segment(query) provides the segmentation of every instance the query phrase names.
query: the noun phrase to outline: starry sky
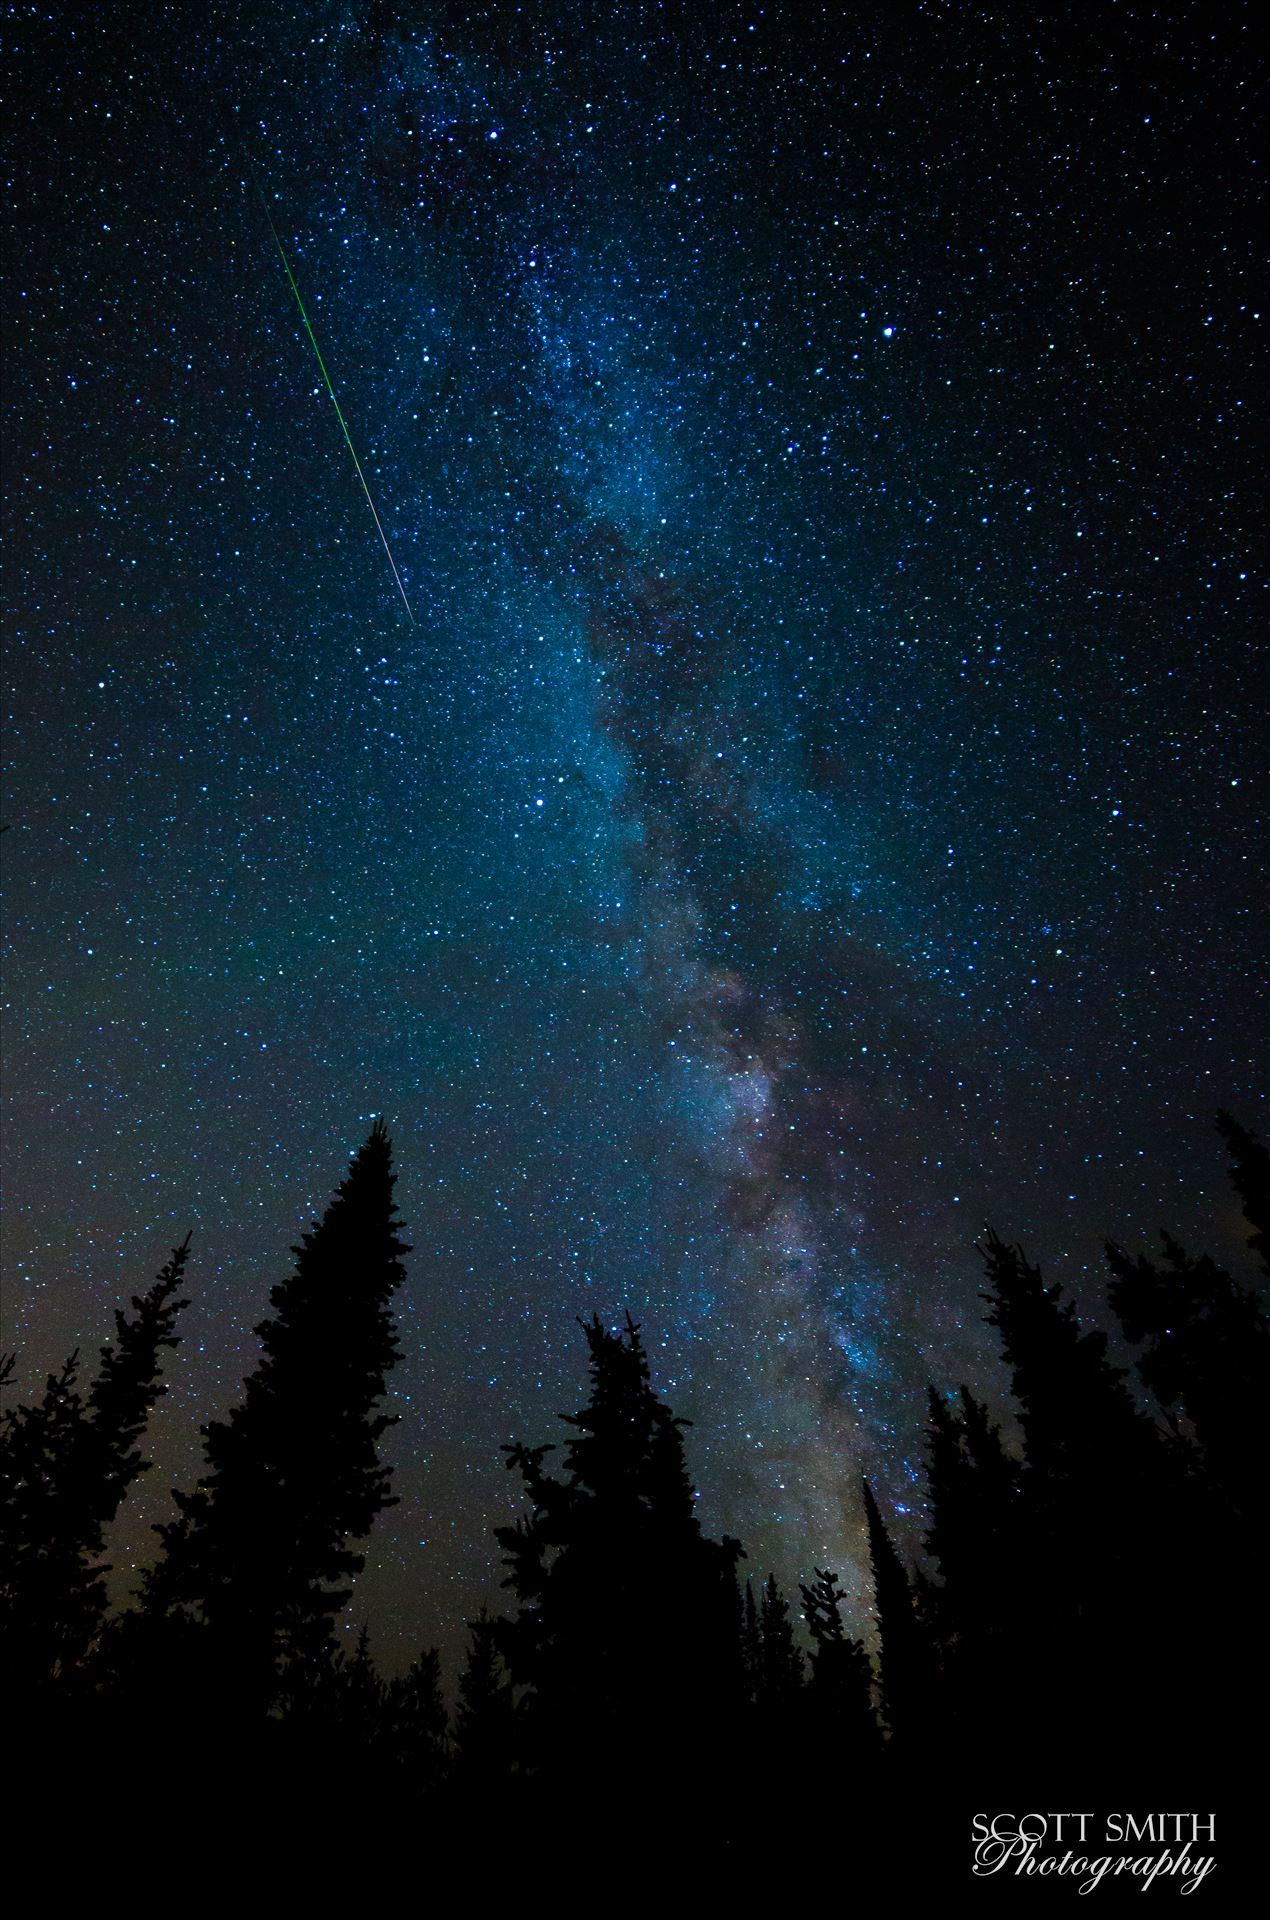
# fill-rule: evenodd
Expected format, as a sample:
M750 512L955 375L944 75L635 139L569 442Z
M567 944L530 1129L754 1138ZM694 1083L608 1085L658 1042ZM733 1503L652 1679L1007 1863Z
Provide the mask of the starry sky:
M15 4L8 31L17 96L7 148L5 1335L29 1389L76 1344L95 1352L120 1304L192 1228L191 1309L152 1437L157 1464L121 1520L115 1557L125 1592L172 1484L198 1474L198 1422L233 1402L271 1286L377 1113L394 1133L411 1256L389 1442L401 1503L381 1519L353 1608L389 1662L458 1638L500 1577L491 1531L518 1506L499 1444L541 1439L586 1396L578 1314L641 1321L662 1395L685 1417L704 1525L742 1537L756 1573L834 1566L859 1591L861 1470L916 1538L924 1383L1004 1385L984 1328L974 1238L988 1219L1100 1312L1100 1240L1145 1241L1163 1224L1235 1262L1242 1242L1211 1118L1220 1104L1265 1130L1256 1056L1264 939L1251 512L1259 319L1252 9L620 4L102 4L76 18ZM289 258L392 553L399 593L269 228Z

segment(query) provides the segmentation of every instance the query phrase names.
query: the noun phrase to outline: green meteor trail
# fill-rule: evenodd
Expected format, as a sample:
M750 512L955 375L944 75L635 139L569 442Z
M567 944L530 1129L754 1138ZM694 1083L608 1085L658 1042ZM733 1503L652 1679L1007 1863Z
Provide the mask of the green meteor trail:
M413 613L349 431L347 423L322 356L299 289L282 242L261 188L252 170L253 183L274 240L326 387L337 416L360 483L386 555L399 593L411 624L415 624Z

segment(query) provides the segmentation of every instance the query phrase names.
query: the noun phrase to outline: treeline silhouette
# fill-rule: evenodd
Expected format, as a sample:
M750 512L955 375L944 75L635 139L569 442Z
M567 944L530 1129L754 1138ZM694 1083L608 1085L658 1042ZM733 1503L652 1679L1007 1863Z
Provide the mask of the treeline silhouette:
M134 1604L112 1616L105 1591L104 1532L146 1463L139 1447L183 1309L188 1239L118 1323L88 1386L74 1353L37 1399L0 1415L0 1637L9 1752L63 1802L160 1761L208 1804L299 1805L336 1780L342 1807L431 1811L441 1832L474 1832L521 1818L532 1833L550 1805L583 1822L637 1807L644 1823L713 1821L774 1844L789 1823L896 1822L914 1804L984 1804L1022 1779L1082 1805L1099 1782L1140 1797L1153 1780L1179 1806L1266 1720L1264 1585L1257 1558L1263 1516L1270 1323L1260 1292L1165 1236L1157 1258L1108 1245L1108 1304L1136 1357L1131 1375L1020 1250L990 1232L982 1245L986 1312L1010 1374L1012 1405L995 1410L963 1384L933 1383L928 1396L924 1553L907 1555L868 1480L863 1485L873 1616L851 1618L836 1570L811 1568L794 1604L773 1579L746 1573L741 1543L703 1534L685 1454L685 1424L655 1394L638 1325L584 1324L591 1387L561 1446L517 1444L504 1449L525 1501L516 1524L495 1529L506 1569L507 1611L474 1619L453 1712L447 1712L436 1653L424 1653L403 1677L379 1672L364 1632L351 1652L335 1636L376 1517L390 1504L385 1377L400 1355L390 1302L405 1273L389 1137L377 1122L256 1330L261 1355L230 1415L203 1427L204 1474L176 1503ZM1270 1155L1225 1113L1218 1121L1262 1273L1270 1274Z

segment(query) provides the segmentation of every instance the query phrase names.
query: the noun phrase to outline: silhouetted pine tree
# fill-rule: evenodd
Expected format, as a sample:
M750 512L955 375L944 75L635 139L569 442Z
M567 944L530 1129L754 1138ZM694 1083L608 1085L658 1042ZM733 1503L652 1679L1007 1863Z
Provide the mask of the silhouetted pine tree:
M456 1776L461 1786L472 1792L508 1785L517 1760L517 1721L514 1693L497 1647L496 1624L484 1609L475 1621L469 1623L470 1640L459 1682L454 1734Z
M198 1657L217 1688L264 1706L273 1695L280 1668L322 1659L330 1645L331 1621L345 1603L364 1558L348 1544L367 1536L377 1515L393 1501L377 1445L395 1418L382 1412L386 1373L399 1357L390 1300L404 1276L388 1134L377 1121L320 1222L301 1237L294 1274L271 1292L272 1315L256 1329L263 1353L229 1418L204 1427L207 1472L193 1493L176 1493L180 1520L158 1527L165 1552L146 1584L146 1604L152 1615L187 1616L201 1627Z
M403 1804L427 1794L440 1782L448 1759L448 1720L441 1691L439 1658L434 1650L422 1654L402 1676L384 1677L371 1658L368 1629L363 1626L351 1652L337 1646L287 1670L282 1736L273 1759L275 1771L285 1772L290 1794L300 1804L308 1787L325 1783L336 1771L343 1776L342 1797L345 1806L381 1811L385 1796Z
M370 1751L377 1746L383 1723L384 1686L371 1657L368 1626L363 1625L352 1648L331 1644L302 1663L292 1662L285 1675L285 1689L281 1700L293 1750L297 1749L304 1764L315 1762L318 1770L329 1766L334 1754L356 1755L359 1769L365 1771ZM293 1754L287 1755L290 1767L295 1765Z
M413 1660L405 1674L385 1681L382 1742L385 1760L397 1790L411 1795L431 1791L445 1775L449 1757L449 1720L442 1691L439 1654L430 1648Z
M812 1638L811 1677L805 1693L814 1765L822 1771L832 1759L836 1769L869 1760L880 1749L880 1734L872 1702L873 1670L862 1640L847 1636L842 1617L843 1595L835 1572L815 1570L813 1585L800 1584L803 1615Z
M1119 1494L1125 1478L1147 1472L1157 1451L1151 1422L1139 1413L1125 1385L1126 1372L1107 1359L1107 1335L1100 1330L1082 1331L1073 1306L1057 1283L1048 1286L1017 1246L1008 1246L990 1231L982 1247L989 1285L987 1322L999 1329L1024 1438L1028 1472L1050 1484L1092 1489L1116 1480Z
M1270 1322L1264 1301L1206 1255L1190 1255L1166 1232L1162 1259L1132 1258L1114 1243L1107 1246L1110 1300L1129 1340L1141 1344L1136 1366L1144 1382L1168 1414L1179 1490L1169 1520L1189 1549L1168 1572L1178 1617L1207 1622L1202 1679L1190 1692L1190 1739L1204 1742L1228 1701L1239 1700L1252 1725L1263 1713L1270 1679L1263 1622L1264 1604L1255 1570L1261 1553L1268 1455L1263 1409L1270 1386ZM1224 1114L1218 1128L1235 1157L1232 1178L1251 1228L1250 1247L1265 1260L1270 1209L1270 1161L1258 1139Z
M1107 1244L1110 1301L1130 1341L1143 1345L1136 1364L1144 1383L1173 1417L1174 1431L1189 1466L1202 1477L1206 1507L1250 1524L1263 1508L1267 1460L1263 1404L1270 1381L1270 1318L1258 1293L1241 1285L1207 1255L1192 1256L1165 1232L1162 1261L1133 1258L1113 1242ZM1223 1113L1218 1126L1237 1160L1231 1176L1253 1230L1249 1244L1264 1257L1270 1212L1270 1159L1258 1140Z
M137 1446L155 1402L167 1391L159 1375L162 1349L177 1346L176 1320L187 1301L178 1298L190 1249L187 1235L146 1293L132 1298L131 1314L115 1311L116 1338L102 1347L97 1375L85 1395L79 1384L78 1355L72 1353L37 1403L8 1409L0 1416L0 1644L12 1687L29 1690L57 1677L65 1681L84 1660L101 1626L106 1604L103 1530L115 1517L130 1485L149 1465Z
M991 1233L982 1249L990 1285L988 1322L1000 1330L1024 1439L1019 1524L1012 1541L1015 1592L1026 1607L1031 1636L1018 1677L1036 1703L1035 1727L1050 1751L1081 1740L1094 1713L1108 1729L1108 1739L1136 1737L1156 1711L1164 1715L1159 1732L1167 1730L1169 1694L1145 1677L1169 1665L1178 1676L1179 1694L1198 1684L1198 1673L1186 1676L1188 1620L1175 1570L1159 1558L1160 1544L1177 1524L1184 1488L1157 1426L1133 1403L1123 1370L1108 1359L1106 1333L1082 1330L1073 1305L1013 1248Z
M789 1605L781 1591L774 1574L768 1574L758 1611L759 1655L757 1704L769 1738L777 1738L792 1727L804 1682L804 1657L795 1642Z
M957 1406L930 1387L927 1438L928 1524L925 1541L939 1576L926 1587L925 1611L938 1645L941 1674L941 1711L955 1718L963 1728L990 1726L1016 1683L1021 1653L1020 1628L1030 1597L1019 1585L1020 1464L1009 1456L987 1408L962 1387Z
M932 1715L935 1678L933 1652L918 1611L916 1591L883 1522L870 1485L862 1481L880 1646L879 1667L882 1714L896 1749L911 1754L927 1730Z
M557 1779L579 1769L580 1787L650 1769L665 1786L671 1770L689 1768L721 1737L740 1692L734 1592L735 1542L713 1543L702 1536L682 1455L683 1425L653 1393L639 1330L628 1316L624 1330L610 1333L596 1317L584 1328L590 1352L591 1397L586 1409L563 1419L575 1431L565 1450L563 1478L544 1472L545 1448L508 1447L508 1464L521 1472L532 1511L514 1526L495 1529L520 1609L515 1621L497 1623L498 1644L513 1684L527 1689L526 1710L532 1760Z
M1270 1321L1257 1295L1237 1283L1208 1256L1189 1256L1168 1233L1162 1235L1163 1259L1157 1264L1140 1255L1135 1260L1113 1243L1107 1244L1110 1300L1129 1341L1144 1343L1136 1364L1143 1381L1164 1407L1175 1415L1178 1439L1198 1449L1190 1463L1205 1476L1211 1496L1249 1522L1264 1503L1266 1452L1263 1404L1270 1377Z

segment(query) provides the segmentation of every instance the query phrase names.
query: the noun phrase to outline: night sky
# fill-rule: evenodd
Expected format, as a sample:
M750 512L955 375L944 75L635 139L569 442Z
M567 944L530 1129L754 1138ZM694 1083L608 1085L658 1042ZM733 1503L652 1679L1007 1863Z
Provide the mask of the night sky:
M158 1465L124 1509L116 1564L138 1565L172 1483L198 1475L198 1423L236 1398L269 1290L378 1113L394 1135L411 1257L388 1450L401 1503L380 1521L352 1609L389 1663L458 1637L500 1576L491 1530L518 1505L499 1444L543 1440L586 1396L579 1314L641 1321L662 1395L685 1416L705 1527L744 1539L752 1572L861 1574L860 1471L916 1538L925 1381L1002 1390L973 1241L987 1219L1101 1313L1100 1240L1147 1241L1162 1224L1233 1262L1243 1243L1211 1116L1221 1104L1265 1132L1256 1058L1264 934L1251 514L1259 309L1251 9L886 7L336 4L11 10L7 216L6 1327L28 1390L77 1343L91 1358L121 1304L192 1228L191 1309L152 1437ZM270 231L271 218L294 271L413 614L399 593Z

